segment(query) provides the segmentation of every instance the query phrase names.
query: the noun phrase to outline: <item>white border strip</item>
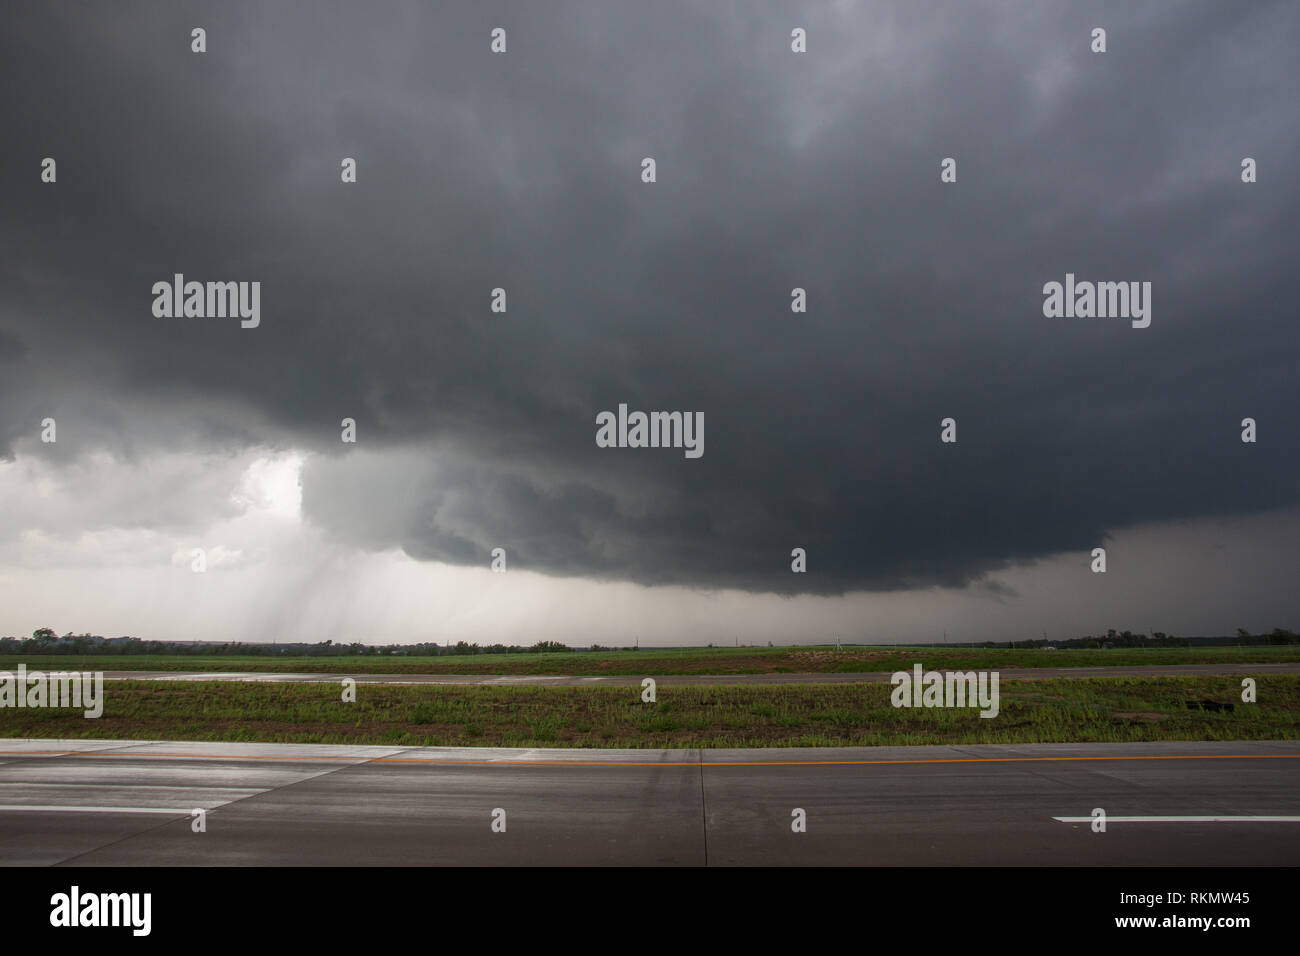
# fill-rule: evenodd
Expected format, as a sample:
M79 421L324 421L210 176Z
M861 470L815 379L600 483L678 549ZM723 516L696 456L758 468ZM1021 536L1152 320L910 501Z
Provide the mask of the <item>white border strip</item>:
M1289 823L1300 823L1300 816L1108 816L1104 818L1106 823L1185 823L1234 822ZM1089 816L1081 817L1052 817L1056 821L1070 823L1090 823L1095 819Z
M93 813L144 813L165 814L181 816L191 816L194 808L186 809L122 807L112 807L40 805L0 805L0 811L35 812L70 812ZM204 809L209 811L216 808L209 807Z

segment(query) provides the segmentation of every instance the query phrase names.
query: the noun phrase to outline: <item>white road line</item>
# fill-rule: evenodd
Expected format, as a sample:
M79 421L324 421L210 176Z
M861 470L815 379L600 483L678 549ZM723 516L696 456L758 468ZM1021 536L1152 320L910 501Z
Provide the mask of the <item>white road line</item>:
M156 808L109 807L38 805L0 805L0 811L43 812L115 813L142 813L167 814L181 816L190 816L194 809L203 809L208 812L216 807L180 809Z
M196 785L191 786L173 785L149 785L118 783L60 783L42 782L0 781L0 787L29 787L91 789L155 790L201 791L255 794L267 792L270 788L229 787Z
M1104 818L1106 823L1170 823L1240 822L1285 823L1300 823L1300 816L1264 816L1260 815L1250 816L1108 816ZM1081 817L1052 817L1055 821L1071 823L1090 823L1095 819L1089 815Z

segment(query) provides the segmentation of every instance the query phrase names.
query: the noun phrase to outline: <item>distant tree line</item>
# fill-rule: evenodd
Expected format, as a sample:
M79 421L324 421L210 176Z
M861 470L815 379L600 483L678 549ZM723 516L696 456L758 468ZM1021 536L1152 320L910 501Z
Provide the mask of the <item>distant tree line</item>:
M127 636L111 638L88 634L58 636L51 628L38 628L30 638L0 637L0 654L97 655L283 656L308 657L419 656L545 653L564 652L575 650L560 642L542 641L529 646L494 644L481 646L463 641L452 644L423 643L396 645L369 645L356 642L345 644L328 640L316 643L279 643L205 642L144 640Z
M369 645L358 642L336 643L331 640L315 643L272 643L169 641L143 640L128 636L110 638L88 634L58 636L51 628L37 628L30 638L0 637L0 655L164 655L281 657L445 656L450 655L559 653L585 650L554 641L541 641L529 646L497 644L482 645L461 641L451 644L423 643L395 645ZM1029 649L1049 647L1086 649L1226 645L1275 645L1300 644L1300 635L1281 628L1254 635L1239 627L1236 637L1178 637L1157 631L1149 635L1111 629L1103 635L1058 640L1034 639L955 646L975 646ZM631 647L615 648L592 644L588 651L635 650Z
M1110 629L1103 635L1060 640L1034 639L1003 642L985 642L984 646L989 648L998 647L1028 649L1048 647L1089 649L1155 647L1181 647L1215 645L1283 645L1300 643L1300 635L1281 628L1274 628L1271 632L1252 635L1244 629L1238 627L1236 638L1221 637L1203 638L1176 637L1157 630L1150 635Z

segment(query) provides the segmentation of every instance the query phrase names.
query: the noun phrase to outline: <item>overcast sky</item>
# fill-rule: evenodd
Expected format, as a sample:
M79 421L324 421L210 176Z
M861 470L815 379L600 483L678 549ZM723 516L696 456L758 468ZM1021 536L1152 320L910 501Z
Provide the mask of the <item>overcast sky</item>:
M0 635L39 628L163 639L647 643L968 640L1075 636L1113 628L1201 635L1300 626L1300 312L1297 295L1300 7L1293 2L546 3L39 3L0 24L0 196ZM619 407L704 413L704 453L596 446L596 415ZM188 280L261 282L261 320L154 316L152 285L179 272ZM1044 317L1044 283L1082 280L1151 282L1151 320ZM1090 571L1094 547L1107 548L1107 573ZM490 52L492 28L506 29L507 52ZM791 549L806 549L807 573L791 572ZM807 289L807 313L791 312L793 288ZM357 182L341 183L342 158L356 159ZM943 158L956 159L957 182L939 181ZM956 419L957 442L939 441L943 418ZM807 53L791 52L793 28L807 30ZM493 548L505 548L507 572L489 571ZM1106 53L1091 52L1093 27L1106 28ZM1257 161L1258 182L1242 183L1243 158ZM489 310L495 287L507 290L507 312ZM206 29L206 53L191 52L193 27ZM1244 417L1257 420L1258 441L1241 441ZM191 571L192 549L206 550L207 573ZM56 159L57 181L41 182L43 158ZM351 417L358 441L342 443L340 420ZM657 182L642 182L643 158L655 158ZM57 442L40 440L45 418L57 421Z

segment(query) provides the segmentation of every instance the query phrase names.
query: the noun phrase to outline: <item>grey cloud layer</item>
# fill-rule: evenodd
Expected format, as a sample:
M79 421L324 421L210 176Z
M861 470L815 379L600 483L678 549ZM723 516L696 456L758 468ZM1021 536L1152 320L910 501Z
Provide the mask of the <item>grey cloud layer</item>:
M507 547L513 568L644 582L822 592L958 584L1005 564L1098 544L1109 529L1165 518L1254 512L1297 503L1295 225L1300 206L1290 164L1300 144L1295 56L1300 20L1295 4L913 4L812 7L709 4L333 5L44 5L3 26L0 74L8 91L0 248L0 442L7 451L49 414L69 436L80 414L125 447L207 450L272 442L320 451L303 474L305 516L343 541L456 563L485 564L489 547ZM618 406L704 411L706 455L596 448L595 414ZM153 318L149 287L178 271L195 280L261 280L263 324ZM1040 288L1065 275L1153 282L1154 323L1043 318ZM1107 26L1111 52L1088 53L1088 30ZM337 423L357 418L361 445L341 446ZM788 52L793 25L809 28L810 54ZM44 155L59 160L58 186L37 182ZM1244 416L1260 421L1258 446L1236 440ZM789 313L791 287L808 288L810 313ZM940 445L939 420L957 417L959 444ZM810 574L788 572L793 546L808 548ZM1240 184L1238 162L1257 158L1262 182ZM359 184L339 183L341 157L358 158ZM491 27L509 30L509 53L488 53ZM208 54L189 53L191 26L208 28ZM509 314L488 313L489 290L507 288ZM938 183L943 156L958 158L958 185ZM639 183L641 157L657 158L659 183Z

